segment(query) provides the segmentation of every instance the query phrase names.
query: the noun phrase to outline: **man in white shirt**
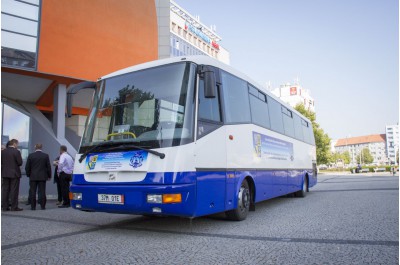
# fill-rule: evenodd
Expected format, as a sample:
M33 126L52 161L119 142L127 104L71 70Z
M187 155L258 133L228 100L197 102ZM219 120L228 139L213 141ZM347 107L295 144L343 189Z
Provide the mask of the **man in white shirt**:
M74 162L72 158L67 152L67 147L63 145L60 148L60 156L58 166L58 173L60 181L61 187L61 191L63 199L63 204L57 207L62 208L66 208L70 207L69 191L70 183L71 179L72 181L72 174L73 170Z

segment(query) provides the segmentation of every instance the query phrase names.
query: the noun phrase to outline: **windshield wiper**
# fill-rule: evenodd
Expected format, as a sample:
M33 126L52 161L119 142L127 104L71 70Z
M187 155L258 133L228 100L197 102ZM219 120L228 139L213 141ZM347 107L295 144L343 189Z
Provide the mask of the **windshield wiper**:
M101 143L92 147L88 149L80 156L79 160L80 164L86 156L90 153L101 147L109 145L112 145L116 143L112 141L108 141L108 142Z
M114 142L110 143L109 141L107 144L100 144L93 147L84 152L81 156L79 160L79 162L83 162L81 161L91 152L96 151L94 150L101 151L108 151L122 149L130 148L134 148L140 150L147 151L147 152L160 157L162 159L166 158L165 157L165 154L146 148L131 144L130 143L128 144L121 143L120 145L116 146L111 146L99 149L99 147L108 146L106 145L113 144L117 144Z
M160 157L162 159L164 159L166 154L158 152L147 148L138 146L130 143L124 144L126 143L122 143L120 146L116 146L109 149L107 150L118 149L122 147L125 148L135 148L140 150L147 151L147 152Z

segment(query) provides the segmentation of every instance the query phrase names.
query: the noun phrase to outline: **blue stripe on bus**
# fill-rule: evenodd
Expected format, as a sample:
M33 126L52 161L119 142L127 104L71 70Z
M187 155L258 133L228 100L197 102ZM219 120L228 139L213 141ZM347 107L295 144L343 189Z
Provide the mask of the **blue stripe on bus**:
M204 216L237 208L237 194L243 180L248 176L255 185L255 202L258 202L291 193L301 189L305 174L309 174L309 187L316 185L316 176L312 175L312 170L286 170L244 171L214 171L151 173L147 173L146 177L142 182L132 183L101 183L85 182L83 174L75 174L70 191L82 193L83 201L72 201L72 205L75 209L77 203L81 205L81 209L95 211L119 213L144 214L152 214L153 207L159 207L164 215L172 215L190 217ZM174 204L150 204L146 202L147 194L164 194L167 193L182 193L182 203ZM97 194L117 194L124 195L125 201L123 205L103 204L98 202Z

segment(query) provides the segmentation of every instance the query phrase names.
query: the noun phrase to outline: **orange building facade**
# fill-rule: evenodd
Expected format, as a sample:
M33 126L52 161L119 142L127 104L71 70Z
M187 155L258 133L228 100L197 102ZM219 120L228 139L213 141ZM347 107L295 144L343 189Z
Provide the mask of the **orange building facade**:
M52 1L42 1L40 33L37 70L41 72L52 73L65 76L70 76L88 80L95 80L101 76L120 69L137 64L157 59L157 17L154 2L146 0L120 0L116 1L104 0L74 0Z

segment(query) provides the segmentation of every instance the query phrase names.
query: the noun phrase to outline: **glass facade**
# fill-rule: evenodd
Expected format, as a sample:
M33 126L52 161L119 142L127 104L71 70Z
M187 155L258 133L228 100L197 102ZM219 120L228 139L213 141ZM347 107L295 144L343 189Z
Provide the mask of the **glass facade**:
M1 31L2 61L2 66L10 66L20 68L26 68L35 69L36 65L39 22L40 0L26 0L22 1L18 0L2 0L1 9Z
M31 118L29 116L10 105L4 104L2 102L2 135L1 140L2 148L6 146L7 142L12 139L17 139L19 142L19 147L23 160L26 160L29 153L30 128Z
M170 56L173 57L181 56L196 55L207 55L206 53L202 52L202 51L183 39L173 34L171 34L170 41Z

